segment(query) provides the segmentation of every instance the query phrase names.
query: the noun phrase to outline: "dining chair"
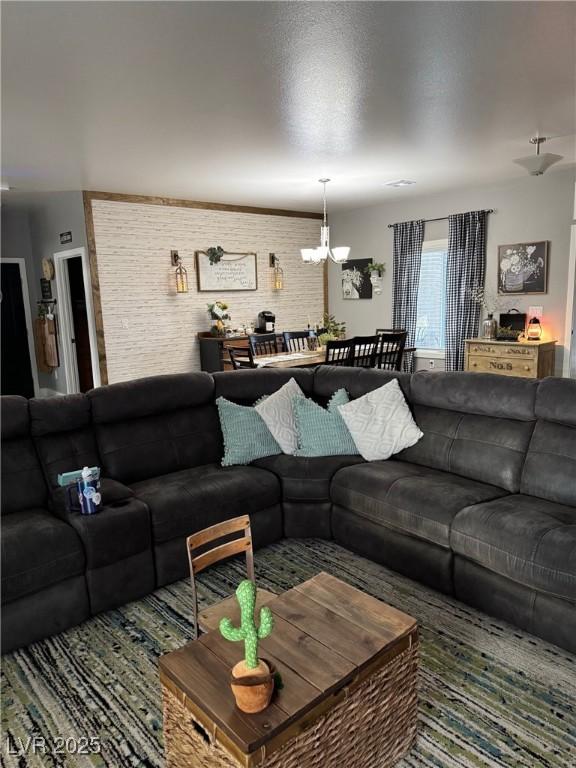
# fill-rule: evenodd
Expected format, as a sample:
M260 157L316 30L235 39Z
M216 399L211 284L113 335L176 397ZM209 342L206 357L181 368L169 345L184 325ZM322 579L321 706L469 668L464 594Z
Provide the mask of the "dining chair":
M354 344L352 340L330 340L326 342L326 353L325 364L336 366L352 366Z
M232 366L234 370L245 369L253 369L257 367L256 363L254 361L254 357L250 346L239 346L228 345L224 348L227 348Z
M255 582L252 538L249 515L244 515L214 525L188 536L186 542L189 564L193 601L194 639L198 639L199 631L206 632L218 628L221 618L229 616L236 625L239 618L239 610L235 595L229 597L216 603L199 613L197 589L195 577L207 567L235 555L245 553L247 578ZM267 590L257 588L256 609L271 601L277 595Z
M308 351L311 347L310 343L313 337L311 336L310 331L308 331L283 332L283 340L284 350L289 352Z
M277 337L275 333L270 333L266 334L249 334L249 345L254 356L263 355L270 355L277 354L279 350L278 349Z
M353 345L353 353L352 366L357 367L372 368L376 366L377 359L380 343L380 338L377 334L373 336L355 337L352 339Z
M379 339L379 344L376 362L376 367L384 369L400 371L402 366L402 360L406 342L407 332L404 330L382 330L378 331Z

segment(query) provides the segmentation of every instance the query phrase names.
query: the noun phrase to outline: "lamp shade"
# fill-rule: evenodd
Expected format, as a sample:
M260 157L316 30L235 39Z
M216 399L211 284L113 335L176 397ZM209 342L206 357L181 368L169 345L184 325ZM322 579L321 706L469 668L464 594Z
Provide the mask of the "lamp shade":
M341 246L332 248L332 257L334 262L338 263L342 263L347 261L351 248L347 246Z
M544 153L542 154L532 155L514 160L514 162L527 170L529 174L534 176L541 175L553 164L563 159L562 156L549 153Z
M313 261L313 257L315 253L315 249L313 248L302 248L301 251L302 260L306 263L310 263Z

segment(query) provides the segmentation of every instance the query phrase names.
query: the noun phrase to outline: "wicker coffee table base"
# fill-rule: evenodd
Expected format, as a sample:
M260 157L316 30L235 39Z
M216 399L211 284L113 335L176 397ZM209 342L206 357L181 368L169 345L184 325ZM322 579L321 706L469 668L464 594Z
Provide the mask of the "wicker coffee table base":
M417 686L418 642L416 633L406 649L357 684L352 683L341 700L315 719L305 717L295 735L268 755L263 749L249 756L234 755L221 744L217 734L211 734L196 719L185 701L163 685L165 751L167 768L237 768L241 766L262 766L266 768L389 768L408 752L415 740L417 725Z

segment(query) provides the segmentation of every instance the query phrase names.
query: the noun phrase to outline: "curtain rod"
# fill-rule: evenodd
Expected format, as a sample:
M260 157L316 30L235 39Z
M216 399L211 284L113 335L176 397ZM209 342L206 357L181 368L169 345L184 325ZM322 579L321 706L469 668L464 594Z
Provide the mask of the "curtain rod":
M433 218L422 220L425 222L431 222L444 220L448 220L450 216L445 216L441 217ZM494 213L496 209L486 209L482 212L489 213ZM392 228L398 224L399 222L395 224L387 224L388 228Z

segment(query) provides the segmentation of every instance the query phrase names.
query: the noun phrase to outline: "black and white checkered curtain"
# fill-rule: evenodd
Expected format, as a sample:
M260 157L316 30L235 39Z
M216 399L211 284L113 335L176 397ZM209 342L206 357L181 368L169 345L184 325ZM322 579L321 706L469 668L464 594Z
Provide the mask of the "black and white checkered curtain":
M393 328L407 330L406 347L415 347L416 336L417 304L424 226L424 220L419 220L394 224L393 266ZM412 353L408 353L404 358L403 369L411 372L414 368L414 357Z
M464 365L464 340L477 336L480 317L480 307L470 296L471 289L478 286L484 286L486 255L486 210L466 213L449 216L449 238L447 260L446 333L446 370L453 371L463 370Z

